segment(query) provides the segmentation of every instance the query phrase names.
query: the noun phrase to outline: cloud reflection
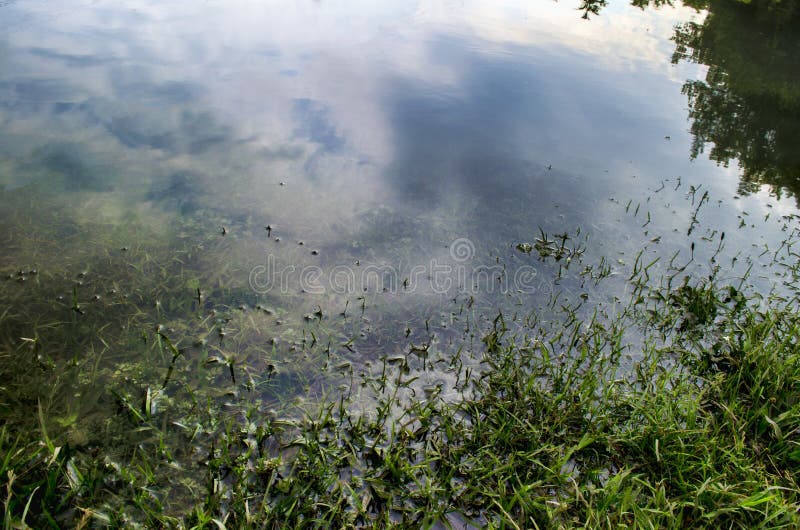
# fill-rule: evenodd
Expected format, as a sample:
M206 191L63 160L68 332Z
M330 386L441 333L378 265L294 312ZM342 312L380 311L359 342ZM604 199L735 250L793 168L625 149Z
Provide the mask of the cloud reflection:
M485 241L507 240L541 225L612 226L616 219L607 197L636 179L640 191L664 178L701 173L720 177L721 187L730 179L710 164L689 163L681 69L669 65L672 24L692 14L682 9L640 12L620 2L591 23L582 20L569 2L475 2L457 5L447 2L349 4L216 2L202 4L135 1L122 6L105 1L82 11L57 2L46 9L23 5L5 6L10 20L27 20L13 29L0 78L0 104L6 124L0 155L8 157L16 179L51 178L46 170L59 157L30 155L58 151L68 141L85 143L114 162L99 185L75 185L74 189L114 190L134 200L158 201L158 195L182 197L160 202L166 209L187 212L212 207L239 217L264 216L336 246L369 240L382 249L409 248L420 254L467 231L480 230ZM390 219L396 229L376 229L375 218ZM65 170L77 182L91 171Z

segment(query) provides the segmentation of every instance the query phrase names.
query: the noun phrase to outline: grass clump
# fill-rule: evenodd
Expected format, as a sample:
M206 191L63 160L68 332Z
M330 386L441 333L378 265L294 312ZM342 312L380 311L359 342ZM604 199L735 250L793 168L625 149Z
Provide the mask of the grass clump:
M477 363L450 362L457 384L446 396L440 387L419 387L430 365L412 349L401 364L392 360L354 380L352 392L322 401L311 411L283 419L254 401L238 416L209 405L194 428L180 424L186 435L143 440L125 463L101 462L67 445L58 448L41 429L42 444L24 442L2 431L6 525L57 526L66 523L209 528L349 527L364 528L402 527L581 528L663 527L794 528L800 525L796 476L800 476L800 316L788 305L756 305L731 287L717 285L713 279L643 291L613 319L590 316L555 325L531 319L512 332L501 314L483 336L483 352ZM173 453L185 444L206 448L197 458L205 471L179 506L160 495L158 473L176 465ZM153 419L138 415L136 430L166 430ZM622 338L633 326L641 331L635 351ZM376 404L366 412L358 404L368 397Z
M232 527L419 527L472 525L499 528L538 528L699 527L764 528L798 527L798 508L800 359L797 342L800 320L793 311L774 307L763 311L721 294L729 291L707 283L696 288L716 293L715 316L700 333L687 335L679 318L668 341L645 338L637 360L627 367L622 362L622 330L640 314L633 303L617 322L579 321L555 331L534 325L513 335L499 316L484 338L485 350L478 368L460 375L457 399L421 398L413 385L417 376L406 365L377 376L364 376L362 384L376 390L378 404L373 414L354 413L345 397L327 403L298 422L276 422L253 415L245 427L231 425L225 444L210 454L207 498L194 507L185 524L201 527L216 520Z
M179 246L180 259L170 259L168 250L121 247L119 240L97 240L97 256L85 270L70 262L67 272L10 268L3 290L10 306L0 314L0 416L0 482L5 528L116 527L217 528L430 528L434 527L545 528L799 528L800 424L800 319L795 298L757 298L740 282L721 281L714 255L708 276L672 263L658 276L658 259L640 267L640 254L629 279L613 278L606 261L585 270L587 284L611 280L631 288L629 296L604 305L579 289L571 302L555 294L546 311L461 321L464 345L454 354L427 324L401 345L378 342L360 359L352 335L364 327L364 301L338 322L319 306L301 319L252 295L214 266L234 237L202 236L206 251L190 243ZM797 285L798 272L793 253L785 264L788 286ZM547 256L560 260L564 240ZM582 261L581 249L561 257Z

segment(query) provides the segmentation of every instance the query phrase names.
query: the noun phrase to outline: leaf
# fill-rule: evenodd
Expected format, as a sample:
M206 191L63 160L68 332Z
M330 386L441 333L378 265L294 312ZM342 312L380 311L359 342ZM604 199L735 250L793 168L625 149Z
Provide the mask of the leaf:
M768 490L758 492L751 496L746 498L739 503L740 506L747 508L751 508L767 502L777 497L777 495L773 494Z
M41 402L39 400L38 405L38 413L42 435L44 439L46 445L51 455L55 453L55 447L53 443L50 439L47 433Z
M782 431L779 425L765 414L764 417L765 419L772 428L775 435L777 439L782 439L783 437Z

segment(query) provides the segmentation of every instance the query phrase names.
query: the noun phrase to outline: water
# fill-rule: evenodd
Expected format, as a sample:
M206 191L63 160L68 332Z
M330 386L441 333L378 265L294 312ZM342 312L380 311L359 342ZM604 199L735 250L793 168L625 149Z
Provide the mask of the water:
M65 435L76 445L111 443L124 436L106 423L110 408L126 403L139 411L143 395L159 405L143 413L182 419L194 410L185 404L203 395L235 409L243 401L281 408L293 401L314 402L350 370L371 370L383 358L423 350L445 362L458 352L479 350L482 333L497 314L544 315L552 294L569 297L583 285L594 303L613 308L639 251L661 271L675 251L708 259L724 232L723 275L736 280L753 263L753 282L764 293L783 288L762 249L775 248L796 226L800 130L796 31L774 15L755 17L745 7L712 1L704 13L685 7L637 8L615 1L585 21L575 2L513 1L499 2L123 2L0 2L0 234L3 314L3 355L33 356L55 382L44 391L10 383L5 388L3 416L27 415L39 400ZM579 272L606 256L612 278L595 289ZM567 249L559 259L542 259L534 242L543 235ZM432 369L420 383L447 385L445 371Z

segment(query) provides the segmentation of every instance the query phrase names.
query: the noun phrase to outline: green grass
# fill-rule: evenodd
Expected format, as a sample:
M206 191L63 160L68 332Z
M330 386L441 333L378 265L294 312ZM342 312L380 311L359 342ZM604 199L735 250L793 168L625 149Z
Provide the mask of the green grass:
M491 314L494 298L467 298L420 308L416 321L394 329L406 313L383 313L377 295L360 293L336 310L309 297L255 299L232 264L242 249L233 232L223 238L215 221L189 220L172 235L134 224L77 226L74 231L92 238L59 240L62 212L47 207L53 218L38 231L16 231L2 265L8 278L0 286L4 306L0 311L0 486L5 528L167 527L172 528L396 527L583 528L800 528L797 478L800 462L800 317L797 312L798 261L793 249L798 233L790 230L767 271L783 273L784 297L760 295L748 277L731 280L719 263L724 236L709 231L689 256L674 255L667 263L641 251L628 269L613 266L614 260L592 257L585 238L541 234L531 242L505 246L574 290L565 300L562 290L531 314ZM629 291L615 302L598 301L595 292L616 292L622 285ZM32 220L7 218L23 227ZM758 263L738 255L744 267ZM695 267L701 255L711 263Z
M672 288L640 282L629 304L612 319L596 315L580 318L568 307L561 323L539 323L534 318L512 332L501 314L486 332L479 362L449 362L457 383L449 394L419 384L432 365L413 347L400 364L391 358L368 373L355 374L349 395L334 394L300 413L281 417L254 400L239 414L228 414L223 403L209 401L184 407L182 422L169 424L132 397L119 397L122 416L139 441L128 454L111 457L103 447L83 448L50 438L43 413L38 432L13 434L4 428L0 436L6 526L155 526L205 528L352 527L426 527L470 524L495 528L796 528L800 523L797 478L800 472L800 317L790 303L755 304L734 287L718 284L713 277ZM181 487L168 489L167 475L184 478ZM172 343L164 339L173 364L180 356ZM189 472L178 463L193 460L202 467ZM374 399L375 407L359 407L359 399ZM633 328L639 332L636 341L622 339ZM189 458L176 456L195 446Z

